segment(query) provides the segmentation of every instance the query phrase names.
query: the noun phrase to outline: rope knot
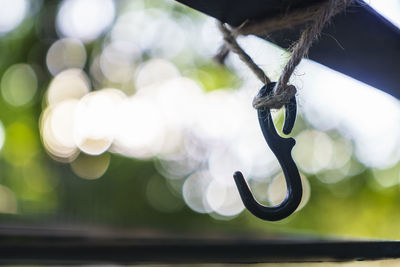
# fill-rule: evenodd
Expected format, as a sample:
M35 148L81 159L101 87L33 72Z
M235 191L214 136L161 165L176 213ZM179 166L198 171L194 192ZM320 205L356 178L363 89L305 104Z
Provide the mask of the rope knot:
M287 85L283 87L276 87L270 95L264 96L256 95L253 100L252 104L255 109L269 108L272 109L279 109L284 105L288 103L289 103L290 99L296 95L297 91L295 86L291 85Z

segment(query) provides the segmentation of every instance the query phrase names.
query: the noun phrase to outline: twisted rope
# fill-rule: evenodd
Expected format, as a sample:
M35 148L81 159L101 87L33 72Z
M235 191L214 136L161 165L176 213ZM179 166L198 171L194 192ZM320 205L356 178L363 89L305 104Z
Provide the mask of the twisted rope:
M272 82L265 73L240 46L236 40L236 36L243 35L254 34L260 36L264 36L273 31L288 28L308 22L308 25L302 33L300 38L292 47L292 54L283 71L272 94L265 97L260 97L256 96L253 101L253 107L257 109L266 107L275 109L279 109L291 99L297 92L295 86L288 84L289 80L296 67L307 54L314 41L319 37L324 26L334 15L344 10L353 0L328 0L303 10L298 10L278 18L266 19L258 23L252 22L246 22L236 29L230 29L225 25L220 22L219 26L224 38L224 45L217 56L218 61L223 62L225 57L230 51L238 55L239 57L263 83Z

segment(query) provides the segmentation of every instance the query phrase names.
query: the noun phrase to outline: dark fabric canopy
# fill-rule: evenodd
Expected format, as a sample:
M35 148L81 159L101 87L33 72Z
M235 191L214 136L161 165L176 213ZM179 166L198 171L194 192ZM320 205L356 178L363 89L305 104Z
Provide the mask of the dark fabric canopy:
M326 26L319 41L313 45L309 53L309 58L390 94L400 99L400 30L366 4L353 4L347 11L334 17L331 24ZM247 19L259 19L285 12L289 9L295 10L322 0L185 0L177 0L183 3L216 18L233 26L239 25ZM287 48L299 37L299 27L271 34L271 40L282 47Z

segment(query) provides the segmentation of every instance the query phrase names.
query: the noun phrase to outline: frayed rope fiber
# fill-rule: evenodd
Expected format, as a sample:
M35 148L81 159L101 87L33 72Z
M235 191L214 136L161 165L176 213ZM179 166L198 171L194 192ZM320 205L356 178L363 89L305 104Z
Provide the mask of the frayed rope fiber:
M258 36L264 36L273 31L289 28L301 24L308 23L297 42L292 46L291 55L271 95L264 97L256 96L253 101L253 107L256 109L265 108L278 109L287 103L297 92L295 86L288 84L289 80L296 67L307 54L313 42L319 37L324 26L334 15L344 10L354 0L326 0L326 1L303 10L297 10L292 13L286 14L278 18L266 19L257 23L246 21L242 25L235 29L230 29L226 24L219 23L219 28L224 36L224 44L219 53L216 57L219 62L223 63L224 59L230 51L238 55L240 58L264 84L272 82L265 73L240 46L235 39L239 35L243 35L254 34Z

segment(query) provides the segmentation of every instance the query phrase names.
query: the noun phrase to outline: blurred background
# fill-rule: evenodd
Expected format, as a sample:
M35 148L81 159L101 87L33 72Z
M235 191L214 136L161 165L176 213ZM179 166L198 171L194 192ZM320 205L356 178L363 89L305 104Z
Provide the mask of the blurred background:
M34 0L0 0L0 149L0 223L4 225L79 225L154 231L240 233L294 233L348 237L399 239L400 211L400 101L385 93L309 60L302 61L293 78L298 89L299 115L292 135L297 141L293 154L303 178L304 196L297 213L280 222L263 222L245 210L233 181L232 173L240 169L248 180L257 198L265 204L278 204L286 194L286 186L278 163L262 137L255 110L251 106L252 99L262 85L235 55L230 55L225 66L220 66L212 60L222 42L215 20L171 0L70 0L56 1ZM240 43L273 80L277 78L289 56L287 52L266 41L251 36L238 39ZM400 25L400 1L396 0L367 1L396 25ZM283 122L283 110L274 113L275 125L280 129Z

